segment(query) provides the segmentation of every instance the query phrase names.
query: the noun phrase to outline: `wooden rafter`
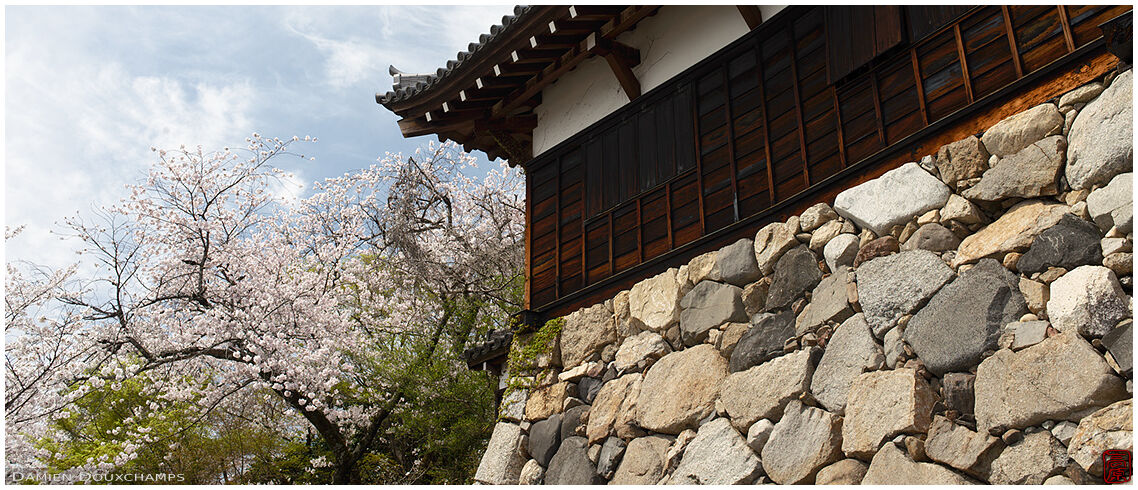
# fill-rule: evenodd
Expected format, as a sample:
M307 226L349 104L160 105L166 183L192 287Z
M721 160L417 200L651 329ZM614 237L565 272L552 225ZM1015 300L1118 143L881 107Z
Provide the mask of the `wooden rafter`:
M630 101L640 96L641 92L640 84L631 67L640 64L640 57L639 50L618 42L598 37L594 34L586 38L587 51L593 52L605 58L625 93Z
M754 5L737 5L737 8L750 30L757 28L762 22L762 15L758 6Z
M493 129L486 131L495 141L499 147L503 149L507 154L507 159L518 163L525 162L532 159L532 149L530 145L525 145L517 141L512 134L502 130Z

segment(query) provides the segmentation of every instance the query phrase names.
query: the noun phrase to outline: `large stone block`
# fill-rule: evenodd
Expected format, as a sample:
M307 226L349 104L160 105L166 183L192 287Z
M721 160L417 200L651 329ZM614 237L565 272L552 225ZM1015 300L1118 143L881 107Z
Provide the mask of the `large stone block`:
M629 295L629 304L631 317L642 324L647 329L661 334L679 321L681 293L679 284L676 278L677 270L672 268L658 275L640 282L633 286Z
M1127 396L1123 380L1115 375L1102 356L1085 340L1074 332L1067 332L1051 338L1018 352L1002 349L983 361L977 369L975 384L975 403L977 426L980 431L999 433L1010 428L1024 428L1048 420L1078 420L1087 414Z
M1004 157L1018 152L1031 144L1048 136L1059 134L1063 130L1064 119L1054 104L1046 103L1008 117L1002 120L988 129L980 139L987 151L1000 157Z
M788 339L795 337L795 317L793 311L787 310L775 314L771 313L761 313L753 317L750 329L739 339L731 355L729 367L731 372L742 371L784 354L783 346Z
M862 373L880 369L884 366L884 357L881 346L876 343L871 331L862 314L857 314L842 323L834 332L818 365L813 374L810 389L816 400L828 410L839 415L844 413L850 387Z
M597 473L595 464L588 458L588 446L586 440L581 437L571 437L562 442L561 446L553 457L545 474L544 483L548 485L587 485L604 483Z
M560 445L561 439L561 414L554 414L548 418L532 424L529 430L528 451L531 457L543 467L547 466Z
M1104 232L1116 226L1122 234L1128 234L1132 232L1133 211L1132 197L1133 191L1133 173L1127 172L1116 176L1105 186L1090 193L1087 197L1087 210L1097 226Z
M525 416L526 420L534 421L544 419L555 413L560 412L564 405L565 399L569 397L570 382L561 382L550 385L533 389L526 403L525 412Z
M1097 411L1081 420L1068 445L1067 454L1087 472L1097 476L1103 473L1101 454L1107 450L1120 450L1133 451L1133 399L1127 399L1116 403Z
M615 366L618 371L625 372L642 371L663 356L671 352L671 348L662 336L653 332L646 331L625 339L615 354Z
M730 374L723 382L720 389L720 399L737 430L744 431L754 423L763 418L777 420L787 404L809 389L811 377L814 371L814 365L820 349L798 351L767 362L744 371Z
M925 453L932 460L952 467L974 477L985 479L990 470L992 460L998 456L1004 445L1003 440L984 433L978 433L938 415L934 418L925 441Z
M815 204L811 206L801 213L800 218L801 231L810 232L827 223L839 217L830 206L824 202Z
M1028 198L1057 195L1058 191L1058 181L1062 171L1068 143L1063 136L1057 135L1042 139L1011 155L1002 159L993 167L984 173L979 183L962 192L963 197L971 200L992 202L1010 198Z
M770 437L762 451L762 464L768 476L775 482L781 484L813 484L815 476L821 468L842 458L841 445L841 433L842 419L824 410L805 406L797 399L787 405L780 421L775 425Z
M953 272L935 253L923 250L913 250L874 259L864 264L856 270L857 289L859 301L866 318L876 337L880 337L897 323L902 316L913 312L954 276Z
M840 234L829 241L823 249L823 256L830 271L835 271L844 266L852 266L859 250L859 241L856 235L848 233Z
M861 374L851 388L847 402L843 434L842 449L846 455L864 459L870 458L887 439L901 433L921 433L927 430L931 422L931 413L935 398L931 389L922 377L913 369L904 368L891 371L875 371Z
M1071 214L1064 214L1058 223L1044 231L1035 239L1028 250L1019 260L1016 265L1017 270L1026 275L1042 272L1051 267L1059 267L1070 270L1082 265L1102 263L1101 234L1095 225Z
M800 246L785 253L779 260L775 270L765 303L765 311L775 311L788 307L799 297L814 287L821 278L821 271L818 266L817 257L805 246Z
M750 483L762 473L762 466L759 459L747 445L743 438L726 419L719 418L711 421L701 427L684 451L683 457L673 473L670 483L675 484L733 485Z
M761 275L754 251L754 242L750 239L741 239L719 250L717 256L717 267L723 281L740 287L759 279Z
M754 241L754 249L757 264L763 275L768 275L773 271L778 259L786 252L799 244L795 236L798 227L796 221L792 223L770 223L759 230L756 234Z
M1023 440L1004 449L991 464L991 473L988 479L992 485L1014 485L1019 484L1040 485L1050 476L1060 474L1069 461L1065 448L1050 432L1042 431L1025 435Z
M869 468L861 482L862 485L956 485L975 484L975 481L958 474L947 468L933 463L916 462L893 443L888 441L873 457Z
M958 181L981 176L988 167L989 153L977 136L972 135L964 139L942 146L936 156L936 168L943 182L956 189Z
M635 435L637 431L633 419L641 387L641 376L638 372L621 377L604 384L597 395L590 411L586 432L590 444L598 442L613 434L629 436Z
M878 235L886 235L893 226L903 224L929 210L942 208L952 191L943 183L924 170L916 162L910 162L896 169L888 171L880 177L841 192L835 199L834 208L838 214L849 219L862 228L868 228Z
M701 343L706 339L710 330L728 322L739 322L746 321L747 317L742 300L742 289L732 285L709 281L702 281L686 294L681 301L682 311L680 321L681 338L686 345L691 346Z
M827 322L842 322L852 315L853 311L848 302L848 269L843 267L820 281L812 292L810 301L796 320L796 334L813 331Z
M1036 237L1045 230L1057 224L1065 213L1069 210L1068 206L1060 204L1048 204L1034 200L1019 203L994 222L963 240L958 248L956 257L953 263L954 267L964 264L974 262L982 258L993 256L999 257L1008 252L1026 252Z
M484 484L507 485L514 485L518 484L521 471L527 460L524 454L521 442L523 434L521 429L518 425L509 423L497 423L495 427L490 440L474 476L474 480Z
M1076 268L1050 284L1050 299L1047 303L1047 312L1054 327L1061 331L1076 331L1082 335L1098 337L1107 334L1120 321L1131 316L1129 301L1113 271L1103 266L1086 265Z
M672 437L657 435L649 436L637 438L628 443L623 457L611 481L612 485L655 485L663 475L665 467L665 456L672 443Z
M598 304L591 307L578 310L564 317L564 323L560 338L560 347L562 363L566 369L574 367L583 362L590 356L601 351L603 347L617 340L614 316L603 304Z
M1105 184L1116 175L1132 169L1133 147L1132 70L1127 70L1116 77L1100 96L1086 105L1078 114L1070 128L1069 139L1068 163L1066 169L1067 180L1073 189L1084 189L1096 184Z
M868 464L858 460L850 458L841 460L819 470L814 481L816 485L859 485L864 477L868 469Z
M938 375L951 371L963 371L978 363L984 351L996 349L1003 325L1016 321L1028 311L1025 300L1019 290L1018 277L993 259L984 259L934 295L926 306L914 315L904 333L905 339L930 371Z
M666 355L653 365L642 382L635 412L639 426L660 433L677 434L684 429L697 427L699 421L712 413L721 382L727 376L727 363L712 345L704 344Z

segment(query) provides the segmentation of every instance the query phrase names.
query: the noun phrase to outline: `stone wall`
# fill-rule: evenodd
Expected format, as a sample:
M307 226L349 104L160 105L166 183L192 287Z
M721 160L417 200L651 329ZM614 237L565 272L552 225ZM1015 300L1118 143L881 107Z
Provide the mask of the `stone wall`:
M609 301L566 315L557 345L527 377L531 389L511 391L475 479L498 484L709 484L1100 483L1102 450L1132 448L1132 103L1132 73L1127 71L1078 88L1057 99L1004 119L983 133L942 147L938 152L838 194L832 207L822 202L787 221L762 227L755 235L639 283Z

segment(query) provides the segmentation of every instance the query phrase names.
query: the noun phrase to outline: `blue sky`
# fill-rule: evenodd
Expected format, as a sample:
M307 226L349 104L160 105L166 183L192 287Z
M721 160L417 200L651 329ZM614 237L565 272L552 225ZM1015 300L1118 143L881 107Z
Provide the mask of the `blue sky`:
M513 5L463 6L230 7L45 7L9 6L5 8L5 221L8 226L26 225L26 231L6 246L7 260L18 259L58 267L74 261L76 244L49 234L63 218L114 202L123 192L123 185L140 180L153 159L149 147L172 148L201 144L207 149L240 145L251 132L280 137L312 135L320 142L299 148L316 161L280 160L277 165L295 173L306 189L316 180L368 166L386 151L407 153L434 137L401 138L395 116L374 102L374 93L390 90L389 63L409 72L431 72L511 11Z

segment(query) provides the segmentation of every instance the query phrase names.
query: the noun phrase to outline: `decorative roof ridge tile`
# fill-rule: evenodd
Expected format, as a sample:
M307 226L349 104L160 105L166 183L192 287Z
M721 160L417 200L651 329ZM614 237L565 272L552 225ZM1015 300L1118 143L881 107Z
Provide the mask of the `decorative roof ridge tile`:
M438 82L447 78L466 62L474 58L489 45L500 38L502 34L510 32L510 27L519 24L533 9L527 5L516 5L513 10L513 15L506 15L502 17L502 22L491 26L488 33L480 35L478 43L470 43L465 51L461 51L456 54L456 58L446 62L445 67L440 67L432 74L405 74L399 72L402 76L394 80L393 90L382 94L376 94L376 102L385 106L392 103L409 99L431 88ZM392 65L389 69L394 77L398 70ZM405 77L411 83L404 85L400 80Z

